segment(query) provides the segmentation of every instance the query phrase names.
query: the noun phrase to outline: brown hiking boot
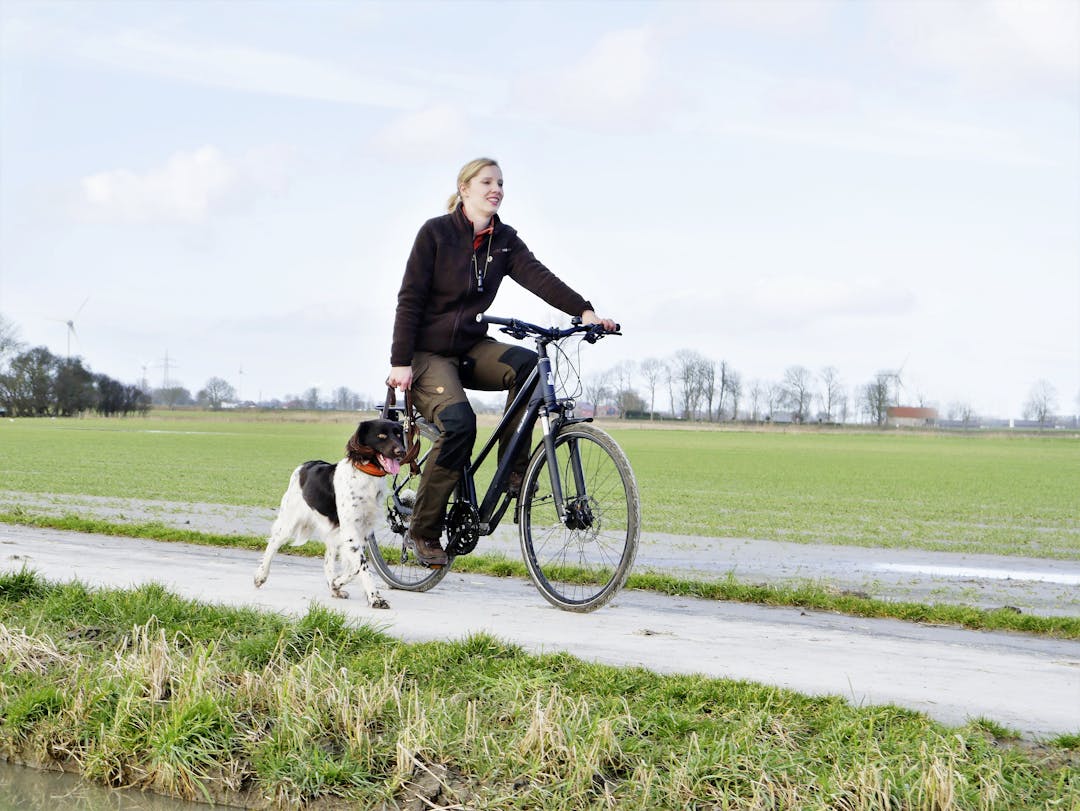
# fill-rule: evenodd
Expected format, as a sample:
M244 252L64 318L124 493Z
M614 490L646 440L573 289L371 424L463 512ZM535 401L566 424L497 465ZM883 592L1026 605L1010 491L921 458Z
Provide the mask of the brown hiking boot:
M426 566L439 567L447 565L449 560L446 553L439 544L437 540L430 540L415 536L410 533L409 538L413 546L419 561Z

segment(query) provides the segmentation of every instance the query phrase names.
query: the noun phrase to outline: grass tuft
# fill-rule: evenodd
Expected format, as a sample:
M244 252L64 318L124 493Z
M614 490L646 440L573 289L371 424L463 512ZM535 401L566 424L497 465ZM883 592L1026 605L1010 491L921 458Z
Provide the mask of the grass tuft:
M37 573L29 569L24 565L19 571L0 573L0 602L16 601L29 598L38 598L42 596L46 588L44 583Z

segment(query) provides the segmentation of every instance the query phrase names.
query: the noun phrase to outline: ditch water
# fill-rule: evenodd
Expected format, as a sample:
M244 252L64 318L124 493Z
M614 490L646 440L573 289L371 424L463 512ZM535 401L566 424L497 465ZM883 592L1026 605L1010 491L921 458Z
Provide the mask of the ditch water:
M0 811L194 811L210 807L132 790L115 790L88 783L74 775L41 771L0 761Z

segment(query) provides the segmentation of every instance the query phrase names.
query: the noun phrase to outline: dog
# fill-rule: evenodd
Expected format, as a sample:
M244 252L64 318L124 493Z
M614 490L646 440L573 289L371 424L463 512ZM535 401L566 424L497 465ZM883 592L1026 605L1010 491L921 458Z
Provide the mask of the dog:
M341 588L359 575L370 608L390 608L376 587L365 553L365 542L380 521L385 521L383 505L385 475L396 475L406 454L402 425L392 420L376 419L361 422L346 446L346 457L334 464L320 460L307 461L294 470L281 501L279 513L273 524L265 552L254 578L256 588L261 587L267 579L272 558L284 544L299 546L314 538L325 543L324 570L332 597L344 599L349 595Z

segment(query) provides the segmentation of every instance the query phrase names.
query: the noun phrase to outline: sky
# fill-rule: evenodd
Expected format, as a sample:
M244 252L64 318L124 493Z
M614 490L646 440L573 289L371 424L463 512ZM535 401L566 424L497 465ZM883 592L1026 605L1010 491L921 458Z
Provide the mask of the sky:
M1018 417L1037 382L1051 383L1060 413L1080 412L1080 3L1075 1L717 0L710 2L417 2L0 0L0 311L27 345L42 345L122 381L183 385L194 394L213 376L228 380L246 400L346 387L374 398L384 394L394 309L405 262L420 224L443 213L460 165L481 154L499 159L506 182L502 215L546 265L623 327L624 334L581 352L587 379L621 363L693 350L738 371L745 384L779 382L789 367L835 368L850 392L882 371L899 371L905 404L965 405L984 416ZM558 324L563 316L508 281L490 313Z

